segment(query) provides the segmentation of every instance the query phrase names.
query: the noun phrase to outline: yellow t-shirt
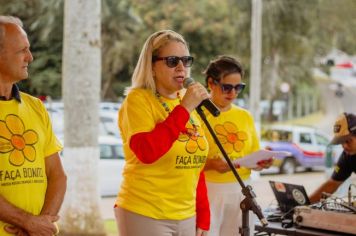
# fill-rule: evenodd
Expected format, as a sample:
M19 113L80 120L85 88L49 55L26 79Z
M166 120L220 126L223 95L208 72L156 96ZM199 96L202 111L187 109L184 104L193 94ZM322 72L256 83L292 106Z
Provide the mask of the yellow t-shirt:
M47 185L47 181L45 169L45 157L49 156L61 150L62 146L58 141L53 132L48 114L42 102L38 99L24 93L20 93L21 97L21 103L14 99L7 101L0 101L0 195L15 206L35 215L38 215L43 207ZM4 222L0 221L0 236L11 235L4 231Z
M130 137L137 133L152 131L156 124L165 120L168 115L168 113L154 94L150 91L142 89L135 89L130 92L123 103L119 112L119 126L123 140L124 150L126 163L123 173L124 179L121 186L116 203L119 206L133 212L156 219L162 219L181 220L191 217L195 215L196 188L200 173L206 161L208 150L207 143L197 115L194 111L191 115L194 124L198 125L199 134L198 138L190 137L185 134L180 134L179 138L173 144L169 151L152 164L143 164L135 155L131 150L129 146ZM179 99L175 99L171 100L161 97L162 101L167 104L171 112L175 106L179 104ZM187 122L186 128L192 128L191 122ZM158 138L155 142L161 142Z
M259 150L259 142L254 123L253 118L250 113L246 110L236 106L232 103L232 107L227 111L223 112L217 117L212 116L209 112L205 112L207 120L214 131L227 154L231 160L244 157L246 155ZM220 173L214 170L207 170L205 173L206 180L210 182L222 183L235 182L237 181L231 170L225 173ZM213 158L218 155L224 160L225 160L216 144L206 126L202 126L204 127L209 146L209 151L208 158ZM237 169L238 173L243 181L250 177L251 170L247 168L242 167Z

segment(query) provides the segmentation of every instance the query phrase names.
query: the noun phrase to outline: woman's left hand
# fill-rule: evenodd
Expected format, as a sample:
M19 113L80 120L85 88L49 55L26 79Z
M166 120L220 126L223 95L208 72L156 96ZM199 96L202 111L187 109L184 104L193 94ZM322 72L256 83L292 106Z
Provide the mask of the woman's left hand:
M196 236L207 236L208 231L198 228L197 227Z

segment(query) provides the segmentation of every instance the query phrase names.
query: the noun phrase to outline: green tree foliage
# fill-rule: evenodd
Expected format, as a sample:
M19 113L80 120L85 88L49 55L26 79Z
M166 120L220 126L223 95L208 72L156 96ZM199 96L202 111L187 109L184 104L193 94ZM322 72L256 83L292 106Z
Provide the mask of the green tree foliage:
M136 9L142 20L145 30L142 34L144 39L150 34L155 31L163 29L171 29L182 34L190 45L191 54L196 58L192 69L192 73L198 80L202 80L202 75L201 73L211 59L216 56L221 54L238 55L238 47L237 40L239 28L240 18L245 14L240 12L237 4L229 0L213 1L215 0L187 0L182 2L172 1L162 1L156 0L147 2L142 0L132 0ZM158 5L160 10L154 10ZM242 41L247 44L241 46L249 45L245 40Z
M168 0L164 1L158 0L102 0L102 98L114 100L122 95L124 87L128 85L141 48L146 38L155 31L162 29L172 29L182 34L190 44L191 53L196 58L192 71L192 76L197 80L203 81L202 71L211 59L218 55L227 54L239 57L247 70L246 81L248 83L250 56L250 44L251 0L192 0L178 1ZM262 42L263 46L263 76L262 83L266 92L262 98L275 99L280 96L278 87L281 82L288 82L291 86L293 92L312 85L311 69L314 65L314 57L327 54L331 48L338 48L350 54L356 54L356 47L354 42L356 21L354 14L356 10L356 0L263 0ZM0 14L17 15L24 21L32 45L32 49L35 59L30 68L31 79L22 86L33 95L48 94L55 98L61 97L61 60L63 32L63 0L0 0Z
M53 98L61 98L61 77L63 26L63 0L16 0L10 1L4 0L0 0L1 5L0 14L13 15L20 17L23 21L31 43L31 49L35 58L30 67L30 80L21 82L22 89L36 95L49 95ZM133 61L137 59L137 30L141 27L140 18L134 15L129 1L123 0L119 1L115 0L102 0L102 45L103 71L102 76L103 80L102 93L103 98L115 100L118 95L123 93L124 88L129 82L130 76L133 70Z
M295 0L264 0L263 23L263 55L264 59L263 72L263 83L267 85L269 89L265 90L264 96L273 99L278 95L279 86L282 81L287 82L291 85L292 89L299 84L306 83L310 83L311 79L310 69L314 66L313 63L314 51L310 42L311 34L312 16L310 9L315 8L316 2L305 0L293 1Z
M139 51L136 49L142 45L138 45L137 36L142 28L142 23L140 18L134 14L130 1L124 0L119 1L115 0L102 0L102 61L103 65L102 72L102 79L103 83L102 88L102 97L108 99L115 100L119 94L123 94L124 88L129 85L129 79L133 69L133 63L138 56Z
M50 95L55 98L61 97L61 64L63 12L63 5L62 1L50 0L29 0L25 1L19 0L10 1L2 0L0 2L1 7L0 14L11 15L18 16L24 22L24 26L28 34L29 39L31 43L31 50L35 59L30 67L30 79L19 83L22 89L36 95Z
M313 21L314 38L313 42L317 50L318 55L326 55L330 50L330 48L337 48L351 55L356 54L356 46L355 42L356 34L355 27L356 29L356 19L355 15L356 11L356 0L318 0L318 6L315 10L315 17Z

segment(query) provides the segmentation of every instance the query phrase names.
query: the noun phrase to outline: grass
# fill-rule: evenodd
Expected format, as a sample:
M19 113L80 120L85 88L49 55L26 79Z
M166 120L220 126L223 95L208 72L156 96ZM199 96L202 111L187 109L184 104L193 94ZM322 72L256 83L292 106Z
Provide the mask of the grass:
M118 235L116 221L113 219L109 219L111 220L105 220L104 224L107 235L108 236L116 236Z

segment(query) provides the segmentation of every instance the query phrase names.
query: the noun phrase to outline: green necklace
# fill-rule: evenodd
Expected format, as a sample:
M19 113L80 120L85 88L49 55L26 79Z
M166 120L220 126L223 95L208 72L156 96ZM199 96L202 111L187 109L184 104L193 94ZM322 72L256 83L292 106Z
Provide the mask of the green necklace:
M190 115L189 119L189 123L192 125L192 129L189 129L189 128L183 133L187 135L190 137L196 137L194 138L200 137L197 126L194 121L192 117ZM167 103L163 101L161 95L157 92L156 91L155 95L158 100L161 104L167 113L170 114L171 112L171 111ZM181 102L181 98L179 92L177 92L177 96L179 100L180 104Z

